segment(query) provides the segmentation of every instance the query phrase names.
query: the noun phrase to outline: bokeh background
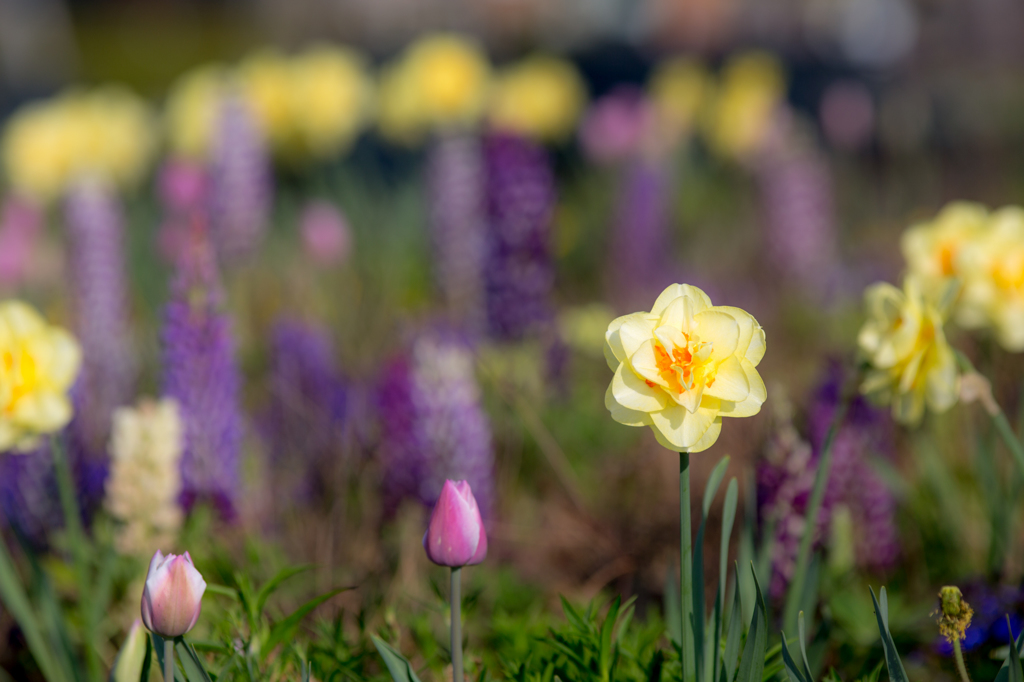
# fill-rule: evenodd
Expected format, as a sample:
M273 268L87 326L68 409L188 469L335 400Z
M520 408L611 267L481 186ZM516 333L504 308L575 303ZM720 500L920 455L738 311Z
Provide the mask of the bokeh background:
M103 524L126 558L103 629L110 660L135 611L140 566L159 543L190 550L207 575L229 577L236 566L267 578L286 564L315 563L305 588L358 585L323 608L403 631L439 677L435 616L444 576L429 566L420 546L424 521L445 477L470 478L484 511L492 546L487 564L468 572L478 648L513 647L555 615L559 593L579 602L610 594L638 595L638 614L656 619L677 551L676 460L646 431L613 423L602 400L611 375L602 356L603 332L613 317L644 308L672 281L700 285L716 303L743 307L765 327L769 349L760 367L770 398L757 417L728 421L716 447L693 458L696 491L723 454L740 484L744 533L733 534L735 559L762 557L763 581L779 599L790 576L818 450L852 368L866 285L900 278L902 231L958 199L999 206L1024 202L1024 5L1013 0L266 0L233 2L0 0L0 124L5 132L0 227L0 296L24 298L78 334L87 366L68 438L86 518L109 517L130 524L143 506L118 488L115 410L144 396L176 398L182 414L170 428L152 416L150 439L172 438L159 428L184 429L185 450L167 518L145 520L135 536ZM972 464L977 416L966 409L929 421L928 437L896 427L886 411L857 402L840 438L818 536L823 551L820 659L853 677L879 656L867 585L889 584L893 625L921 679L952 679L930 617L938 585L960 580L969 599L993 605L976 628L978 666L1007 635L994 624L1004 609L1021 619L1024 566L1018 480L1007 463L982 472ZM0 458L0 505L6 534L45 552L60 545L61 516L46 452ZM1024 416L1021 356L990 342L950 333L986 369L1008 414ZM441 44L439 105L412 87L420 46L441 34ZM0 606L0 666L31 677L17 629ZM17 128L34 111L56 102L50 122Z

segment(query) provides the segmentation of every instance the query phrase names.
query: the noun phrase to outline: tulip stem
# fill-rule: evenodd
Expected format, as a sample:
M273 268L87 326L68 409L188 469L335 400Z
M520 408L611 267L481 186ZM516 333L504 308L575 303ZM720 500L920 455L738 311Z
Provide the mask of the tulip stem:
M173 682L174 678L174 642L173 638L167 638L163 640L164 652L164 669L163 673L165 682Z
M696 679L697 672L691 615L693 610L692 557L689 452L680 452L680 477L679 481L680 497L680 576L681 608L680 612L681 624L683 677L684 682L689 682Z
M853 396L848 391L836 409L821 449L811 496L804 518L804 530L800 542L795 570L787 591L784 609L783 626L786 631L795 631L797 627L797 619L805 589L805 584L818 518L830 476L833 445L836 436L844 421Z
M461 567L452 567L451 572L451 655L453 673L453 682L464 682L461 622Z

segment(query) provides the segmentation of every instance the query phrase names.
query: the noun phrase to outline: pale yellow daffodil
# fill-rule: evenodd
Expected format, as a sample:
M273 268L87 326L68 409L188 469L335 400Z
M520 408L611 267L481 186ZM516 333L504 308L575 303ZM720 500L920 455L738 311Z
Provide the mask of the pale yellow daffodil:
M966 246L978 240L987 229L989 214L984 205L968 202L949 203L933 220L916 224L905 231L901 239L901 247L910 274L917 279L927 296L940 297L950 278L963 278L963 253Z
M746 417L758 413L767 396L764 383L755 368L765 353L765 333L752 316L739 308L713 305L707 295L699 288L684 284L676 284L669 287L659 296L650 312L638 312L615 319L609 326L605 336L605 353L609 367L616 373L605 395L605 403L615 420L626 425L651 427L659 443L672 450L692 453L708 449L720 436L722 417Z
M916 278L907 276L902 290L887 283L878 283L868 288L865 295L868 318L858 334L858 346L870 365L860 389L866 394L891 405L893 417L899 422L912 425L920 422L926 407L939 414L956 403L959 389L959 377L955 355L943 332L946 304L941 304L926 296Z
M991 328L1000 345L1010 352L1024 352L1024 209L1017 207L1007 207L994 212L990 217L987 230L964 246L961 258L961 267L964 289L956 313L957 322L967 328Z
M72 407L68 394L81 366L81 351L75 339L64 330L50 325L31 307L18 300L0 302L0 452L31 449L40 436L58 431L68 423L72 416Z
M542 142L555 142L567 138L574 130L586 99L586 90L581 77L575 67L568 61L548 55L538 54L527 58L505 69L497 78L493 87L489 108L490 122L495 128L523 135Z

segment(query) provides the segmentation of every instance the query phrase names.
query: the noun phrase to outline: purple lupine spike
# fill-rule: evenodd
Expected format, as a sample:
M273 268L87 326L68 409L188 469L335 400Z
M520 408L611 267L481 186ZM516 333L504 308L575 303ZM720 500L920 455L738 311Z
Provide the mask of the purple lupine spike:
M26 539L36 550L46 548L51 531L63 526L64 518L59 501L57 485L48 440L34 450L14 456L0 457L0 526L6 525Z
M446 134L438 137L431 148L428 163L428 187L430 203L430 222L436 282L449 314L454 321L474 332L482 331L485 323L484 274L487 247L484 208L483 165L479 138L470 134Z
M488 330L493 337L503 340L519 339L551 324L554 274L550 242L555 195L553 173L545 150L524 138L508 134L494 134L485 140L485 159L489 245L485 271Z
M808 142L800 140L791 129L791 124L783 120L756 164L756 174L764 213L767 254L778 271L793 279L796 283L821 290L832 285L837 277L838 249L831 171L827 159Z
M329 495L330 467L342 451L347 412L347 391L333 358L330 337L325 329L298 320L282 319L275 324L272 334L270 370L271 400L266 431L270 445L272 463L276 467L298 475L299 481L289 480L284 484L301 486L305 491L326 500Z
M667 256L670 241L668 209L669 178L665 166L653 160L638 158L623 168L616 212L614 218L609 257L610 286L617 303L624 309L633 309L655 299L657 294L674 281Z
M136 365L129 323L124 250L124 220L122 208L113 188L96 178L82 177L70 188L65 205L65 214L70 243L70 262L75 330L83 351L83 364L80 376L72 392L76 416L69 428L68 452L78 475L79 493L88 510L102 497L112 416L115 409L130 402L133 396L136 376Z
M33 202L16 194L5 196L0 211L0 290L18 286L29 277L32 266L32 253L43 225L43 211Z
M832 465L824 499L815 527L815 542L818 546L827 538L834 510L841 506L849 510L854 526L854 555L858 567L870 570L886 570L893 566L899 554L899 540L895 522L896 502L891 492L870 466L870 457L885 456L890 452L891 426L885 414L858 397L853 400L833 443ZM795 568L799 544L804 533L806 512L824 439L841 398L843 372L833 366L817 393L810 415L810 439L805 441L793 424L790 406L777 407L778 429L767 447L765 461L758 467L758 502L763 522L775 524L771 594L775 599L783 595Z
M209 193L211 230L220 258L230 261L238 260L257 250L265 234L272 198L271 169L265 139L253 114L243 98L237 94L229 94L222 100L215 125L209 179Z
M199 499L210 500L227 519L234 515L239 483L239 462L243 423L239 402L240 378L234 355L234 344L228 316L222 311L223 295L218 281L214 254L205 230L198 222L194 227L171 287L170 299L165 309L162 336L164 375L164 395L175 399L179 404L184 427L184 450L182 460L182 503L187 510Z
M494 493L493 479L494 459L490 426L481 404L480 390L475 378L474 357L470 345L454 335L435 332L419 336L408 354L393 361L386 370L377 395L377 404L383 429L380 454L384 473L383 492L387 509L392 512L404 496L414 498L429 506L435 502L446 479L467 480L474 492L485 520L490 519Z
M891 458L892 426L886 412L873 406L859 395L852 400L845 419L834 440L832 469L825 496L827 507L843 504L849 508L854 522L855 554L858 566L871 570L887 570L898 560L900 546L895 518L896 502L894 495L870 465L871 458ZM839 365L832 365L818 391L810 417L810 438L816 452L820 451L835 412L840 402L844 375Z

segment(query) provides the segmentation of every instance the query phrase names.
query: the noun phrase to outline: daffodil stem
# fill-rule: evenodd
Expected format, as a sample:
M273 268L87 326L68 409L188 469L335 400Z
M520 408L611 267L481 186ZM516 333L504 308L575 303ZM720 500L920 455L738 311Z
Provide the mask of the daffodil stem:
M173 682L174 678L174 641L171 637L163 640L164 652L164 668L163 673L165 682Z
M800 541L795 571L789 585L785 600L783 624L784 629L791 632L797 630L797 620L800 609L818 518L823 501L831 469L833 444L836 436L845 419L852 397L850 393L845 393L843 399L837 408L822 446L812 492L804 518L804 531Z
M992 419L997 431L1010 451L1023 475L1024 473L1024 446L1014 432L1006 417L1004 412L1001 410L991 415Z
M453 673L453 682L464 682L464 676L462 642L461 615L461 567L453 567L451 571L451 654Z
M680 452L680 477L679 481L680 497L680 584L681 607L680 612L681 623L683 680L689 682L696 679L696 661L691 616L693 609L692 548L691 527L689 452Z
M971 682L970 678L967 672L961 648L960 641L954 638L953 645L954 656L959 674L962 682Z
M89 604L92 586L89 578L88 559L86 553L85 538L79 508L77 503L72 474L63 441L60 435L54 435L51 439L51 451L66 528L77 574L79 607L83 618L86 662L90 679L102 679L102 672L93 642L95 627L95 623L90 622L93 611Z

